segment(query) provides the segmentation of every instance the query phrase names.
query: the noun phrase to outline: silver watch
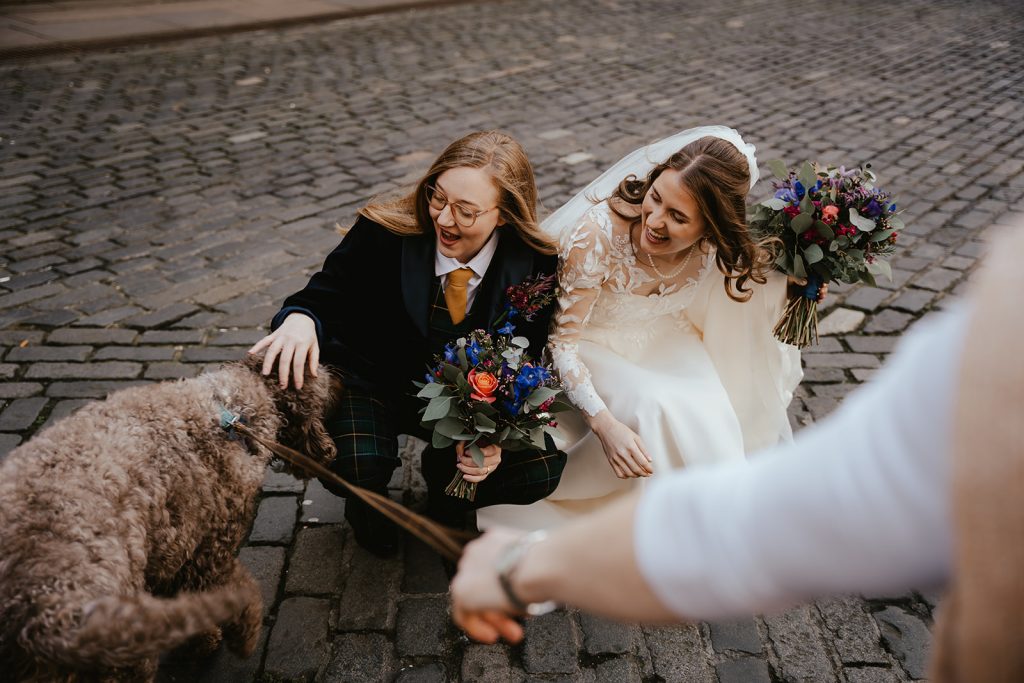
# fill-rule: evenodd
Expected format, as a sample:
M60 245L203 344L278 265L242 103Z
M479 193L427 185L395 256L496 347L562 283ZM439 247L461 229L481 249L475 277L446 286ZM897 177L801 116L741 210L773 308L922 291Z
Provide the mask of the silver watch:
M523 536L509 544L499 558L496 566L499 582L507 598L514 608L531 616L541 616L557 609L557 605L553 600L541 603L525 603L515 592L511 583L511 578L521 559L528 549L534 545L546 539L549 535L543 530L536 530Z

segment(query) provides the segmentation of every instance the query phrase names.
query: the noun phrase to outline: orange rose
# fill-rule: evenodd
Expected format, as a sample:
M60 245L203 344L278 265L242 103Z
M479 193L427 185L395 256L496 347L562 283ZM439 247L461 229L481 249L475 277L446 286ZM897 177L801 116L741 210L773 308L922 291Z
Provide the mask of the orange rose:
M835 221L839 213L839 207L833 205L829 205L822 208L823 222L830 224Z
M498 386L498 380L493 374L486 372L478 372L475 370L471 370L468 375L467 379L472 389L471 398L489 403L493 403L496 399L493 395Z

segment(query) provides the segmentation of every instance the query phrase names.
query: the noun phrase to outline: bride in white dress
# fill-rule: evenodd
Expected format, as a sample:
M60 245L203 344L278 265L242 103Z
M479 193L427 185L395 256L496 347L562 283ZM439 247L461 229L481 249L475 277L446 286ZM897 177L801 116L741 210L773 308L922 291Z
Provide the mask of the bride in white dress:
M548 348L576 412L558 416L565 438L558 444L569 456L559 487L549 498L527 506L494 506L478 511L478 526L503 525L529 529L554 526L641 486L645 477L676 469L744 459L744 454L792 437L786 410L802 374L798 349L777 342L771 332L786 303L787 277L771 270L763 249L752 240L745 223L745 196L758 177L753 151L732 128L710 126L686 131L639 150L623 159L545 221L544 228L560 238L559 300Z

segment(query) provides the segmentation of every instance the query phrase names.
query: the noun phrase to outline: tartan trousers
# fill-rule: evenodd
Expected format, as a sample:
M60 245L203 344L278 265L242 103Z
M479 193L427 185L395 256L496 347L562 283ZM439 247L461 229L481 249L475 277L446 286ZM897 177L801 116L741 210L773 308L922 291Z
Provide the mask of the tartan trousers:
M457 473L455 447L440 449L430 447L430 433L420 426L417 410L423 405L420 400L410 396L405 399L387 400L371 390L349 385L345 391L334 414L325 424L339 451L330 468L347 481L380 493L384 492L395 468L402 464L398 454L398 435L407 434L426 440L428 444L422 455L422 471L428 487L428 513L454 514L495 504L529 504L550 495L557 486L567 457L564 452L553 450L503 451L500 465L478 486L475 501L470 501L446 495L443 490ZM323 481L325 487L337 495L344 496L344 489ZM358 501L348 500L346 506Z

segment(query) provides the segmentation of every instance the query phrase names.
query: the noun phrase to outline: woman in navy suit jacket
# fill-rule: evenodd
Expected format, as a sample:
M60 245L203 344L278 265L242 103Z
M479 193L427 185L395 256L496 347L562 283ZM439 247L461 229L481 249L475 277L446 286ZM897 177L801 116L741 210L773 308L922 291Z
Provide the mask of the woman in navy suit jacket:
M359 211L359 219L302 290L287 298L272 323L273 332L255 345L249 353L266 351L263 372L269 375L276 360L282 387L292 381L299 389L307 365L314 373L320 360L340 372L346 387L340 410L328 426L339 450L332 469L349 482L383 493L399 461L397 436L406 433L429 439L429 434L420 425L412 381L423 377L432 358L448 342L476 328L488 329L504 309L506 288L531 276L555 273L557 248L539 228L536 218L536 188L532 168L521 146L508 135L492 131L471 133L448 146L410 194L394 201L374 202ZM547 496L557 485L566 456L558 451L505 453L490 445L482 468L460 450L427 448L423 454L423 473L428 485L428 513L440 521L457 526L468 509L501 503L529 503ZM398 529L354 498L346 501L346 515L360 544L379 555L394 554ZM516 329L530 340L530 352L537 358L546 343L551 307ZM467 481L479 482L474 503L444 495L443 490L459 468ZM461 299L454 293L463 285L448 286L454 270L469 278ZM325 485L339 496L344 492L325 481Z

